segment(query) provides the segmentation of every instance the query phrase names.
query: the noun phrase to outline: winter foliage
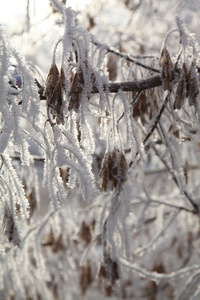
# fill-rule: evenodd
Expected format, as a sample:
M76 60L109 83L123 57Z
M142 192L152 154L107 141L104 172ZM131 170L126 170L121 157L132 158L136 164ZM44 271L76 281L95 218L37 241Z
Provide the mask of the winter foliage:
M46 80L41 70L34 64L27 61L13 46L5 30L0 27L0 170L0 299L32 299L151 299L200 299L199 228L200 183L199 178L200 160L199 47L196 37L187 29L183 16L177 15L169 32L163 32L163 40L157 53L147 55L141 44L137 49L138 55L131 54L132 40L127 41L128 52L123 46L123 33L113 48L100 42L95 34L95 18L87 14L88 26L82 25L76 12L63 1L51 0L52 12L60 17L57 23L62 29L62 34L55 42ZM123 1L124 7L137 17L143 2ZM48 189L48 211L42 215L40 209L44 202L40 190L41 185ZM42 172L38 172L38 164L42 165ZM32 153L32 146L36 149L37 155Z

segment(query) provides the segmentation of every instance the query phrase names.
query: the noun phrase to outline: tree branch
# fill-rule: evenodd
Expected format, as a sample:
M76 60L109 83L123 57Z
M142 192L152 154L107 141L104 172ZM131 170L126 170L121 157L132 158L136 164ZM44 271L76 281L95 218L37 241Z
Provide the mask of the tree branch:
M155 76L150 78L142 80L138 80L129 82L111 83L108 84L103 86L105 91L106 90L108 89L110 93L117 93L120 89L126 92L131 91L141 91L152 88L157 87L162 85L162 83L161 76ZM99 92L97 87L95 86L93 86L92 93L97 93Z
M144 90L157 87L162 85L161 75L160 77L159 75L146 79L142 80L138 80L129 82L109 83L104 85L103 86L104 91L108 90L111 93L116 93L120 90L122 90L125 92L131 91L135 91L139 92ZM36 79L35 82L38 88L38 93L40 97L40 100L46 100L46 98L44 94L45 89ZM96 85L94 85L92 89L92 93L99 93L99 91Z

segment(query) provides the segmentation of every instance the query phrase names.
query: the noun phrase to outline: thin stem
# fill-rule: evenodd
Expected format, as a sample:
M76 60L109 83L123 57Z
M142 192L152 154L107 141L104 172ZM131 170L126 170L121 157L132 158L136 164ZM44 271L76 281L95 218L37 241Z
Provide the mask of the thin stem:
M159 121L166 106L169 99L169 97L170 93L168 93L160 110L157 116L154 124L150 131L147 135L143 142L144 146L145 144L149 138L153 133L156 128Z
M152 147L156 154L165 166L166 168L172 176L172 177L174 181L177 186L178 188L179 186L176 176L175 178L175 174L170 170L170 168L163 157L160 155L158 151L154 145L152 145ZM199 210L198 206L190 196L187 192L188 191L185 191L183 192L185 196L189 201L191 204L193 208L194 209L190 212L193 212L193 214L197 214Z
M137 65L146 69L157 73L161 73L160 70L154 68L146 65L132 58L127 54L119 52L117 49L114 49L107 46L104 47L106 48L104 49L108 52L116 55L122 57L120 58L124 58L124 59L133 63L136 65ZM99 46L104 46L104 45L101 44L93 40L94 41L92 41L94 45Z

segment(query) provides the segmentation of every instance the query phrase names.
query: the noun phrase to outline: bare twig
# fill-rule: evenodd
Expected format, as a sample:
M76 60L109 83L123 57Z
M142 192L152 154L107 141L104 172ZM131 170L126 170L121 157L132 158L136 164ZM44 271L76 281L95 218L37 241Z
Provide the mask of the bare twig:
M169 98L170 93L168 93L160 110L156 118L155 122L150 131L147 135L143 142L144 146L145 144L156 128L158 123L165 108Z
M95 41L93 41L94 45L99 46L104 46L104 49L108 52L116 55L122 57L120 58L124 58L124 59L133 63L136 65L137 65L146 69L152 71L156 73L161 73L160 70L154 68L150 66L148 66L134 59L129 55L125 53L123 53L119 51L116 49L111 48L105 45L105 46Z
M164 158L160 155L158 151L154 145L152 145L152 147L156 154L160 159L165 166L166 168L172 176L173 179L176 185L179 187L179 185L177 179L175 175L170 169L170 168ZM199 210L198 206L190 196L187 191L185 191L183 192L185 196L191 204L193 208L193 210L191 211L193 214L197 214L199 211Z

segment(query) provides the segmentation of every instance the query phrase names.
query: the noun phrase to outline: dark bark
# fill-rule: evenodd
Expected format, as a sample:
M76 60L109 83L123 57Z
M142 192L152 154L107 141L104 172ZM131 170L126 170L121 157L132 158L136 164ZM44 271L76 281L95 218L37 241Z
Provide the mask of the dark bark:
M131 91L141 91L152 88L157 87L162 85L162 83L161 76L156 76L146 79L133 81L129 82L111 83L104 85L104 90L108 90L111 93L117 93L120 89L126 92ZM93 86L92 93L98 93L98 88L95 86Z

